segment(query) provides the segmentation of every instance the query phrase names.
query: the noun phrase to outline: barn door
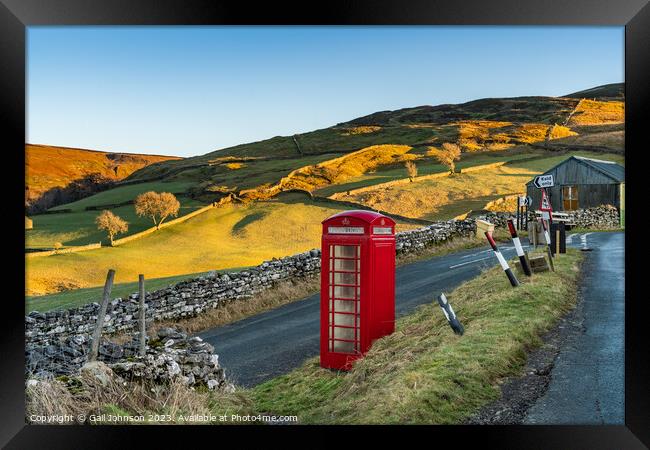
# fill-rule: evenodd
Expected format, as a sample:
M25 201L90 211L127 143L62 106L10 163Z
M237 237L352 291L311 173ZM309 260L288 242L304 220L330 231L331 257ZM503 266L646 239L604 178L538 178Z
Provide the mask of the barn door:
M578 187L574 185L569 186L562 186L562 193L563 211L573 211L578 209Z

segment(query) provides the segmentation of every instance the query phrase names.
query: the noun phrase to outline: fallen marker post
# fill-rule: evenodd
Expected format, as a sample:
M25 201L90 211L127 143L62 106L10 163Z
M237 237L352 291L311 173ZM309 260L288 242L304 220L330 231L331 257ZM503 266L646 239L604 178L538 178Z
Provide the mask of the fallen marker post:
M444 293L440 293L442 294L438 297L438 302L450 326L456 335L463 335L464 331L464 328L457 318L455 314Z
M507 224L518 256L521 264L522 269L526 276L531 277L532 273L522 246L512 219L508 219Z
M519 286L519 282L509 266L507 262L501 253L498 249L492 235L485 231L485 235L493 250L495 255L499 261L500 264L507 276L512 286L515 287Z

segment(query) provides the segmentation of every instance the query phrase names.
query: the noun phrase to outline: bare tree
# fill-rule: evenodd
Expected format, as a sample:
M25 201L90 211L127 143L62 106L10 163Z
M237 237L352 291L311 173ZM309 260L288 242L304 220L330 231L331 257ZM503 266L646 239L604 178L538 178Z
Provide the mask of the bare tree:
M414 177L416 177L418 173L418 170L416 164L412 161L407 161L406 160L405 165L409 179L412 183Z
M177 216L180 208L180 203L173 194L165 192L159 193L150 191L137 196L134 203L137 216L145 216L151 218L156 228L159 229L163 221L170 216Z
M121 233L125 233L128 229L128 223L115 214L108 210L103 210L97 217L95 221L97 225L98 229L106 231L110 241L111 247L113 244L114 236Z
M455 173L455 161L460 160L461 154L461 150L459 144L449 143L443 143L441 149L437 149L432 147L429 151L428 154L435 157L440 163L449 167L450 173L453 174Z

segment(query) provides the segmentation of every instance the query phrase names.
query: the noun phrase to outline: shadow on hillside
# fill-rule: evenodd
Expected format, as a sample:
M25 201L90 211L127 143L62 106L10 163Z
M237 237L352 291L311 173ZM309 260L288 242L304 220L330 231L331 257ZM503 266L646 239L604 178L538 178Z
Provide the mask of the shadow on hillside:
M79 179L74 180L64 187L53 188L43 193L36 198L26 200L26 210L27 214L36 214L41 213L50 208L75 201L108 189L114 186L115 181L98 173L93 173ZM29 193L28 187L26 187L26 197Z

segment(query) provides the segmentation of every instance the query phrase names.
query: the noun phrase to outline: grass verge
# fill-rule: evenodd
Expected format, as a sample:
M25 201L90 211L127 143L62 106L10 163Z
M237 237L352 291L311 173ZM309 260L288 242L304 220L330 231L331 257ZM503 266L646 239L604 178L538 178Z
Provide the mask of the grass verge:
M298 415L300 423L405 423L448 424L459 423L483 405L499 397L498 384L501 379L518 374L525 362L527 350L540 344L540 335L550 327L575 304L576 294L575 288L581 256L579 252L572 250L555 261L557 271L538 274L515 289L511 288L500 267L488 270L478 277L460 286L448 296L466 330L462 338L453 334L436 304L423 305L414 313L398 320L395 333L377 341L364 359L360 360L349 373L337 372L320 368L317 358L313 358L298 369L254 388L250 391L256 410Z

